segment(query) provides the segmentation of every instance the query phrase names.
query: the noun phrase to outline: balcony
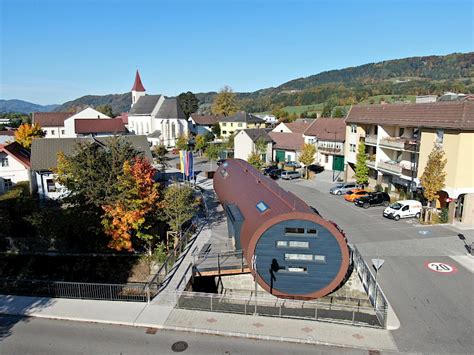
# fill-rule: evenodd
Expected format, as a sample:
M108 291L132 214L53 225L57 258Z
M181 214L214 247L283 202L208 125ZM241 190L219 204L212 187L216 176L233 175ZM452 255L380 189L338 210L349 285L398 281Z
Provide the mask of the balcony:
M365 140L365 144L368 145L372 145L376 146L377 144L377 136L375 135L366 135Z
M380 161L377 166L378 168L389 172L391 173L400 174L402 173L402 169L403 169L399 162L394 161L390 161L384 162Z
M366 163L367 167L375 169L375 160L371 160L369 159L365 161L367 162Z
M382 147L389 148L395 150L415 151L416 144L416 140L414 138L412 139L397 137L385 137L380 139L379 145Z
M328 147L318 146L318 151L323 154L336 155L344 155L344 152L342 147L330 148Z

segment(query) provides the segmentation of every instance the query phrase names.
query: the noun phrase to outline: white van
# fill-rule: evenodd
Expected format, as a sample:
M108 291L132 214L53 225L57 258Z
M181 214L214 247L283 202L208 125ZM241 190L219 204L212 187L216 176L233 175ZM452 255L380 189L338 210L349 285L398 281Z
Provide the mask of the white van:
M422 205L421 202L414 200L402 200L396 202L385 209L382 215L387 218L393 219L397 221L401 218L406 218L413 217L420 218L422 209Z

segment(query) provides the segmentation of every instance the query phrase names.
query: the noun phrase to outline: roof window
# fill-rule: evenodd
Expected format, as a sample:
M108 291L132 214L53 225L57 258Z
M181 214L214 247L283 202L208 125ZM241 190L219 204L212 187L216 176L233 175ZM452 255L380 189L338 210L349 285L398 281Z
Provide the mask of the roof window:
M262 201L261 201L257 203L256 207L259 211L260 212L262 213L269 209L269 206Z

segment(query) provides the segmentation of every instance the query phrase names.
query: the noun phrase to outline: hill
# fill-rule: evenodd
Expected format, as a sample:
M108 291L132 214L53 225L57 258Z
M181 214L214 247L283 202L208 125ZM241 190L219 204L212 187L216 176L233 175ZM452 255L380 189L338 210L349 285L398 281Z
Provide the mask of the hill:
M69 111L74 109L78 109L89 106L95 107L99 105L110 104L115 115L123 112L127 112L129 111L132 98L131 97L131 93L130 93L118 94L113 94L101 96L97 95L87 95L71 101L69 101L57 107L54 111Z
M41 105L21 100L15 99L10 100L0 100L0 112L6 113L15 112L20 113L43 112L48 112L53 110L60 105Z

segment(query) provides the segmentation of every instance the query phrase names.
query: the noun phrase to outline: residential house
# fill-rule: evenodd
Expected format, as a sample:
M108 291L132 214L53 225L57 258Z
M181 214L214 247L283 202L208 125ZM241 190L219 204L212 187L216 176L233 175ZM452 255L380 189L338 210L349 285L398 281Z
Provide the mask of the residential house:
M275 132L273 131L268 133L274 142L273 147L273 161L280 162L297 161L304 143L304 139L302 133L295 133Z
M15 142L0 146L0 194L4 193L19 182L28 182L32 190L33 188L30 167L30 152L22 147L19 143Z
M462 222L474 223L474 102L465 100L430 103L411 104L359 105L351 107L346 118L346 140L345 153L347 162L346 169L346 179L353 179L359 142L364 141L368 155L367 165L370 169L370 185L380 184L388 189L409 190L419 186L419 179L423 173L430 153L435 145L442 147L447 157L445 188L440 193L440 205L445 207L452 198L456 205L450 204L451 216Z
M95 120L104 120L111 119L110 117L90 107L88 107L76 113L72 112L41 112L33 113L32 120L32 124L36 123L40 125L45 133L45 138L73 138L83 135L79 132L76 132L76 123L80 120L87 120L87 122L92 122ZM84 123L79 126L84 127Z
M346 125L343 119L335 118L319 118L312 121L308 128L304 131L303 136L306 143L310 143L316 145L317 151L315 159L317 163L325 168L325 170L331 170L344 171L344 148Z
M265 121L258 117L243 111L241 111L233 115L225 117L221 119L219 123L220 127L221 133L222 138L227 139L232 135L238 130L246 129L251 128L265 128Z
M266 130L261 128L255 129L246 129L238 131L235 136L234 141L234 157L237 159L242 159L247 161L250 154L257 151L256 146L256 142L260 140L265 142L266 146L265 151L261 153L262 162L269 163L272 161L273 154L272 151L273 145L273 141Z
M15 141L15 139L14 135L15 131L11 130L3 130L1 131L0 132L0 145L5 145Z
M298 133L303 134L306 129L314 122L314 119L300 119L293 122L282 122L277 125L272 131L275 132L294 133Z
M31 169L33 173L33 178L37 185L39 197L42 199L57 199L62 197L66 191L63 186L59 185L55 180L54 171L57 166L57 155L61 152L67 155L73 154L76 148L78 143L85 143L96 144L100 146L106 143L109 137L88 137L86 138L66 138L44 139L34 139L32 143L31 152ZM128 135L122 137L127 141L138 151L143 153L151 162L152 158L148 141L146 136Z
M278 123L278 119L273 115L269 114L257 114L254 116L256 116L262 119L266 122L266 124L270 125L274 125Z
M218 124L220 120L225 116L221 115L207 115L191 114L188 120L189 124L189 131L196 135L204 135L209 132L212 132L212 127L216 124Z
M163 144L168 147L174 147L179 136L188 134L188 122L176 98L167 98L162 95L147 95L138 71L137 70L134 84L132 88L132 102L131 109L128 115L128 127L130 131L138 135L147 135L149 142L153 145Z

